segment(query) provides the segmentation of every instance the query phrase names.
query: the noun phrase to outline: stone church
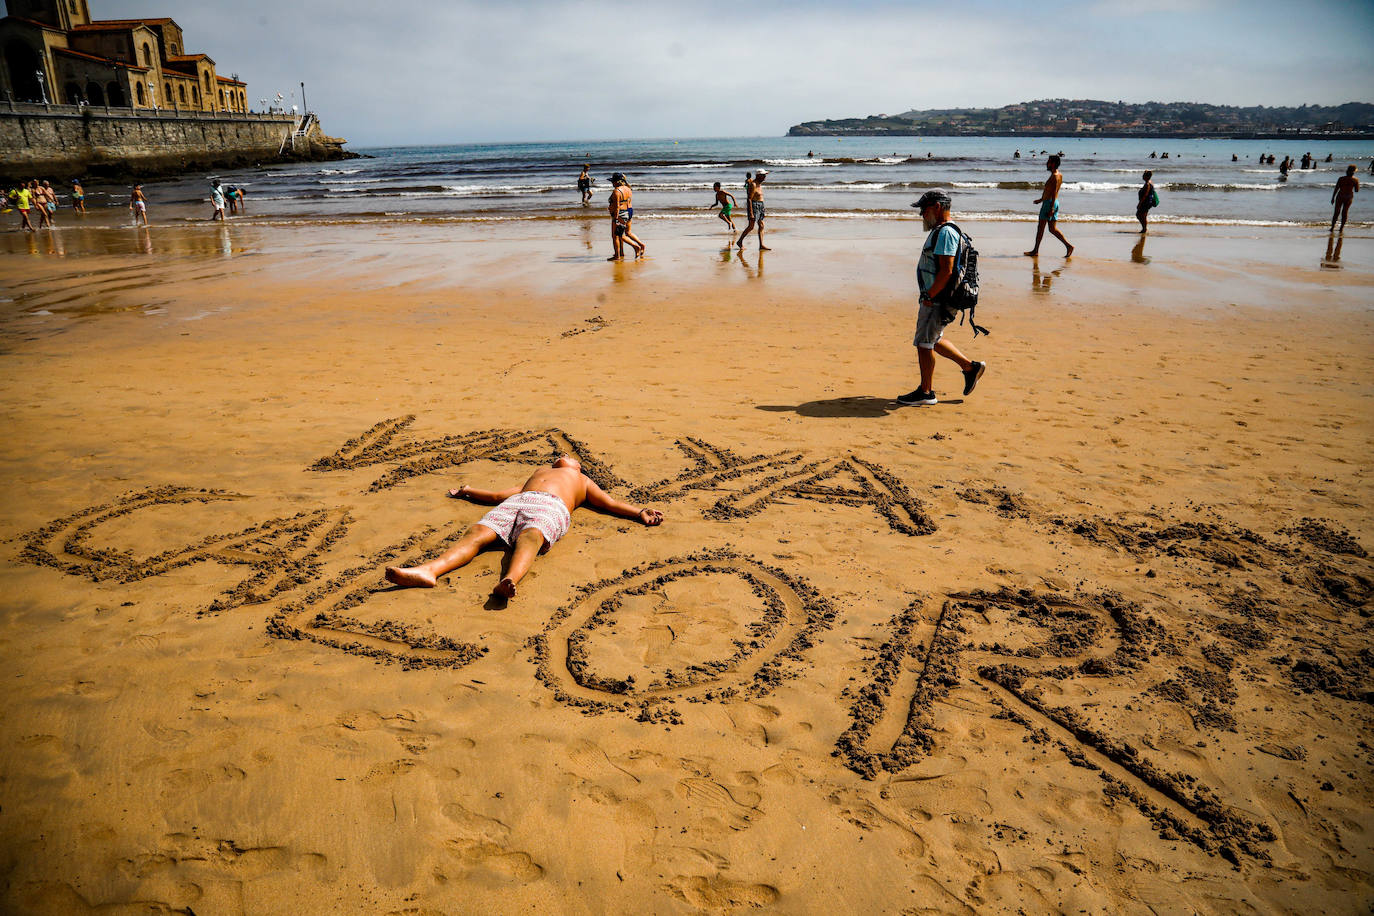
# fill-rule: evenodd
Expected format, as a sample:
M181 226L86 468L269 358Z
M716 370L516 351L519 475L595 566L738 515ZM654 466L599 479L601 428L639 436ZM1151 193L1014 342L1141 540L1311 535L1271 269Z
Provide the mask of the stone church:
M87 0L6 0L6 16L0 20L0 107L9 101L204 112L248 112L245 82L216 74L216 62L206 54L185 52L181 28L170 18L119 20L91 20Z

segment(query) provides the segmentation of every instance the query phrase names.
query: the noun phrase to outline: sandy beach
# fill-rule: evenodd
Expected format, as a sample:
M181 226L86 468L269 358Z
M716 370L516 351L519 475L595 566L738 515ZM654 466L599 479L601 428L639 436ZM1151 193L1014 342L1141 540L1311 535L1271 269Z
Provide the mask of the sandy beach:
M0 909L21 914L934 913L1363 913L1374 900L1374 643L1370 455L1374 453L1374 238L1349 230L1338 249L1318 230L1164 226L1142 243L1122 226L1064 226L1078 253L1025 258L1033 223L967 223L983 257L982 338L955 324L947 334L989 371L968 398L951 363L936 368L937 407L899 407L892 398L915 387L913 271L922 233L916 221L777 220L766 252L725 253L713 218L635 221L649 258L609 265L605 220L489 224L378 220L161 224L146 231L113 225L0 235L3 600L0 610ZM444 497L451 485L510 486L566 450L609 492L665 511L657 529L584 510L507 605L491 599L502 555L489 552L430 591L391 589L382 568L433 554L485 511Z

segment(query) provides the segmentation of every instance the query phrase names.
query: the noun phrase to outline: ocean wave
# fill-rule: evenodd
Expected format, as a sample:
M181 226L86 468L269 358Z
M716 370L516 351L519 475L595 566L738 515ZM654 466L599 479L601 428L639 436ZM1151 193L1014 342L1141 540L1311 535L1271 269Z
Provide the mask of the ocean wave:
M1241 191L1258 190L1275 191L1285 186L1279 182L1267 183L1206 183L1184 182L1159 183L1158 188L1179 191L1215 190L1232 191Z

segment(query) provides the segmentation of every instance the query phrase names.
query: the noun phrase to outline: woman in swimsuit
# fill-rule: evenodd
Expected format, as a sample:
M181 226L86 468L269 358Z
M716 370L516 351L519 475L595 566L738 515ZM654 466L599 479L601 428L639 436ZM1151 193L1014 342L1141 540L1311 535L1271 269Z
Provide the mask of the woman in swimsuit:
M611 227L614 253L608 260L620 260L624 258L623 247L625 241L629 241L639 258L644 254L645 246L630 230L633 217L633 192L623 173L616 172L611 177L613 190L610 196L608 209L611 217Z
M1136 217L1141 226L1141 234L1148 233L1148 213L1152 206L1152 197L1154 189L1152 182L1152 171L1147 170L1143 174L1143 184L1138 193L1138 203L1136 213Z

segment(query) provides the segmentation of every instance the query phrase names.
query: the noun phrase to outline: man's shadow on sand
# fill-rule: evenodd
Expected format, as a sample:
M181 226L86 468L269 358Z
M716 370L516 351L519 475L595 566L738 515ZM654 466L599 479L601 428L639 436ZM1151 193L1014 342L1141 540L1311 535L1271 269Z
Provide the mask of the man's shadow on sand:
M821 400L810 401L796 405L756 405L757 410L772 412L782 412L791 411L805 417L828 418L876 418L886 416L897 411L915 409L899 403L896 399L871 396L850 396ZM942 404L962 404L961 399L941 400Z

